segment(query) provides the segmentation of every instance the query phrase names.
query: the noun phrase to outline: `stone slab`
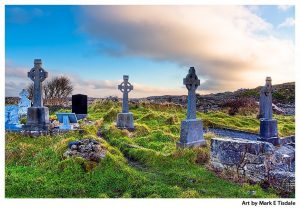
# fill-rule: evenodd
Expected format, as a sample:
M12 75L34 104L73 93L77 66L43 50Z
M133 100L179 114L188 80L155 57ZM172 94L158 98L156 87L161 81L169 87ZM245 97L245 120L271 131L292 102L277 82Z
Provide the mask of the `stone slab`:
M129 113L118 113L117 118L117 125L116 123L117 128L122 129L126 129L133 130L134 128L133 115L130 111Z
M183 120L181 123L180 141L177 143L177 147L189 147L202 146L206 145L206 141L204 140L203 133L203 125L202 120L196 119L189 119L187 120Z
M47 131L49 128L49 109L46 107L30 107L29 109L28 107L27 118L27 123L23 127L24 130L37 131Z
M275 145L278 145L279 141L278 140L278 135L277 120L273 119L261 119L260 122L260 135L259 133L260 138L257 140L262 141L264 141L269 142Z
M77 119L79 120L83 119L87 117L87 114L76 114Z

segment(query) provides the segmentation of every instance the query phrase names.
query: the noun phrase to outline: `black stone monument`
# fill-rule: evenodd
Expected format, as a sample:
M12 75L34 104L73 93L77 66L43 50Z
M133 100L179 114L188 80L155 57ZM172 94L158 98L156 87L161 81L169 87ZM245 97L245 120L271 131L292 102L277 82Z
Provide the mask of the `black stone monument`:
M86 117L87 113L87 105L88 107L87 95L79 94L75 94L77 95L72 95L72 113L75 113L77 117L77 119L82 119Z

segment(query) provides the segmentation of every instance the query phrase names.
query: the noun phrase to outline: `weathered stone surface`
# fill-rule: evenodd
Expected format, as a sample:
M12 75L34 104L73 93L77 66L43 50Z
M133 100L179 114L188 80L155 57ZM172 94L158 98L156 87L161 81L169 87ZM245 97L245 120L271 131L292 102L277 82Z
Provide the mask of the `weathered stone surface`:
M206 145L206 142L203 137L203 125L201 120L195 119L191 119L189 120L185 120L181 122L180 140L177 144L178 147L192 147Z
M49 109L46 107L30 107L29 109L28 107L27 118L27 123L23 127L24 130L37 131L41 130L47 131L49 128Z
M183 84L187 86L186 87L188 90L188 94L187 115L187 119L196 119L196 90L199 85L200 85L200 81L197 76L195 71L194 67L190 67L188 75L183 80Z
M181 125L180 140L177 144L178 147L189 147L206 145L206 143L203 137L203 125L202 120L196 119L196 90L199 85L200 85L200 81L197 76L194 67L190 67L188 75L183 80L183 82L188 90L188 94L187 115L187 119L181 122Z
M42 96L42 83L48 76L48 72L47 72L41 67L42 63L41 59L35 59L34 62L34 68L31 69L28 73L28 77L34 82L33 99L33 106L27 109L27 123L23 127L25 131L48 131L49 125L49 111L47 107L43 107Z
M122 113L119 113L117 116L117 123L116 126L118 127L116 128L134 130L133 115L130 111L129 113L128 98L128 93L133 90L133 86L128 82L129 78L129 76L128 75L124 75L123 77L123 81L119 86L118 84L118 88L123 94L122 109Z
M29 94L27 90L23 89L19 94L20 98L18 105L19 109L19 113L18 111L20 117L27 115L27 110L30 106L31 108L31 102L28 98Z
M128 93L133 90L133 86L128 82L129 78L129 76L128 75L124 75L123 77L123 81L119 86L118 84L118 88L123 94L122 111L122 113L127 113L129 112L128 99Z
M73 157L82 157L86 159L91 161L98 162L103 158L105 157L106 153L106 149L104 149L98 141L91 139L83 139L85 140L81 140L70 142L68 145L68 149L63 155L64 158Z
M277 140L279 139L278 137L277 120L273 119L269 120L261 119L260 122L260 136L262 141L265 141L270 142L275 145L279 144Z
M58 120L61 124L60 126L59 124L59 129L64 130L73 130L76 125L78 125L77 115L75 113L63 112L59 112L61 113L56 113L56 115L58 119Z
M277 122L273 117L273 113L272 94L273 90L271 77L267 77L265 86L261 89L260 93L259 106L260 129L260 140L263 141L269 142L275 145L278 145L278 135Z
M294 192L295 190L295 173L293 172L284 171L280 171L274 170L276 171L270 171L269 174L269 178L270 182L275 188L283 190L287 192Z
M272 119L273 112L272 109L272 91L273 93L272 82L271 77L267 77L265 86L263 87L262 88L260 92L259 107L259 118L266 119Z
M117 124L116 126L121 129L127 129L132 130L134 129L133 114L131 113L119 113L117 116Z
M286 181L293 181L295 166L295 149L289 145L285 145L277 147L267 142L246 140L235 138L213 138L211 141L211 153L210 164L213 169L218 172L231 172L233 178L238 178L246 181L250 181L256 183L268 182L273 186L285 192L289 192L294 188L285 189L287 188L281 184L286 184Z
M77 117L78 120L80 120L86 117L87 116L88 108L88 99L87 95L79 94L75 94L77 95L72 95L72 113L75 113Z
M18 106L14 105L9 105L5 106L5 129L8 130L21 130L22 125L21 127L19 120L19 116L18 112L19 110Z

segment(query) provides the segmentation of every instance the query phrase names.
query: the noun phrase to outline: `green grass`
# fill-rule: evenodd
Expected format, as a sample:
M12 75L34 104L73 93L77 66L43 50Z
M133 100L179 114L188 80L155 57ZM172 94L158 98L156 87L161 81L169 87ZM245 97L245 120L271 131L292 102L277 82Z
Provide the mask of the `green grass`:
M131 106L131 110L134 114L136 131L132 132L117 129L114 125L116 114L121 108L120 104L108 102L98 102L89 107L89 119L95 121L95 125L88 125L81 123L81 127L85 129L85 133L81 134L75 132L54 136L45 136L37 138L32 138L13 133L6 133L6 144L5 193L8 198L98 198L189 198L226 198L279 197L273 189L263 190L259 185L237 184L221 178L206 168L206 164L209 156L209 147L190 149L176 149L175 143L179 140L180 130L180 121L185 118L185 109L173 106L169 107L145 104L138 106ZM107 156L97 165L80 158L74 158L63 160L62 154L67 149L67 142L90 137L100 141L103 147L107 149ZM206 127L224 127L257 132L259 123L255 116L239 116L231 117L221 112L213 112L205 114L199 113L198 117L202 118ZM282 116L277 116L280 135L294 134L294 117ZM97 138L96 134L99 129L104 138ZM213 135L206 133L205 137L208 141ZM254 196L248 193L252 190L257 191Z

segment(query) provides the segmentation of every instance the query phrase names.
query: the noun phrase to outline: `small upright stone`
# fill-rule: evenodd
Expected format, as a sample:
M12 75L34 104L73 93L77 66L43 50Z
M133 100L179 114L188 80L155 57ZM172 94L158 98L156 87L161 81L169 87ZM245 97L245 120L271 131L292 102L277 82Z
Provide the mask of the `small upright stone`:
M123 93L122 112L117 115L117 127L121 129L125 129L134 130L133 115L130 111L129 113L128 98L128 94L132 89L133 91L133 86L128 82L129 78L129 76L128 75L124 75L123 77L123 81L119 86L118 84L118 89Z
M5 129L8 130L13 131L17 131L21 130L22 125L21 125L19 121L19 117L18 113L19 109L17 105L9 105L5 106Z
M20 98L20 100L18 104L19 110L19 116L21 117L25 115L27 115L27 111L30 106L31 108L31 102L28 98L29 94L27 90L23 89L19 94Z
M181 125L180 140L177 144L178 147L189 147L206 145L206 143L203 137L203 127L202 120L198 119L196 119L196 90L199 85L200 85L200 81L196 75L194 67L190 67L188 75L183 80L183 84L187 86L186 87L188 90L188 94L187 115L187 119L181 122Z
M75 113L77 117L77 119L81 119L86 118L88 111L88 99L87 95L79 94L75 94L77 95L72 95L72 113Z
M25 126L24 124L24 130L29 131L48 131L49 125L49 110L47 107L43 107L42 92L42 83L48 76L48 72L45 71L42 67L42 63L41 59L35 59L34 62L34 67L28 73L28 77L34 82L33 95L33 106L29 108L28 107L27 116L27 122Z
M259 106L260 127L260 139L258 140L269 142L275 145L279 144L278 143L278 137L277 120L273 119L272 116L272 93L273 91L272 86L272 82L271 77L267 77L265 86L261 89L260 93Z

